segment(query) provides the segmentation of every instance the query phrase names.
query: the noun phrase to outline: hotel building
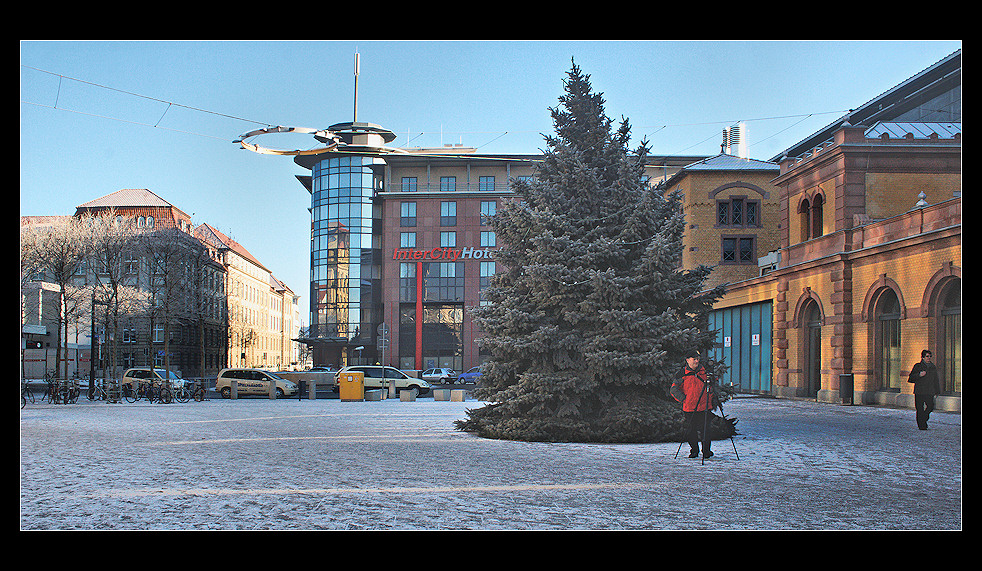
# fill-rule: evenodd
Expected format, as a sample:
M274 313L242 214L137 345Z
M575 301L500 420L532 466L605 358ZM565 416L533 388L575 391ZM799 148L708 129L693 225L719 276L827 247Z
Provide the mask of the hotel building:
M483 155L470 148L452 146L436 149L390 149L384 146L396 136L375 124L354 122L330 126L329 131L340 135L346 144L341 150L297 156L294 161L310 170L312 175L298 177L311 194L311 266L309 335L301 340L313 348L314 364L339 366L360 362L376 362L406 370L448 367L460 372L482 362L477 341L482 334L471 318L471 310L482 303L481 292L497 269L494 254L499 245L486 220L505 201L515 198L508 181L534 175L539 155ZM706 157L648 157L649 180L655 184L673 175L681 167Z

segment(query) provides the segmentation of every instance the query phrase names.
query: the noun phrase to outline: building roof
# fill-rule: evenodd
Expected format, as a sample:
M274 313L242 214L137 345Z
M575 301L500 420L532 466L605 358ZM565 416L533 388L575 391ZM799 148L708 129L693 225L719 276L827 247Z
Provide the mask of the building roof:
M238 255L264 270L268 272L270 271L245 248L239 243L205 222L194 229L194 235L200 240L216 247L229 249Z
M803 155L815 147L832 138L834 132L847 123L854 126L863 125L872 125L878 122L894 120L913 107L929 100L944 91L953 89L961 83L961 50L959 49L933 65L855 109L840 117L825 127L772 158L772 162L780 162L783 157L795 157Z
M780 171L780 166L774 163L752 159L722 153L715 156L704 159L685 166L682 170L689 171L732 171L736 170L751 171Z
M107 208L130 207L172 207L174 206L148 189L122 189L115 192L93 200L76 207L79 208Z
M951 139L961 134L961 122L879 122L865 132L866 138L878 138L887 133L890 138L903 139L908 133L916 139L929 139L933 135L937 135L941 139Z
M779 175L780 166L773 163L721 153L717 155L700 160L685 166L663 183L659 183L665 188L669 188L678 180L692 172L731 171L756 172L772 172Z

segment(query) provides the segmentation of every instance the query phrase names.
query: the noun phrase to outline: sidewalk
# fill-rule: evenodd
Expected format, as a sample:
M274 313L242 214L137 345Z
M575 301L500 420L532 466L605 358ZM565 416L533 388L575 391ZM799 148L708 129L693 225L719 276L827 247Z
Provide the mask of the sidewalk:
M686 444L676 460L677 443L611 445L530 443L487 440L454 430L452 423L481 402L416 401L344 402L337 400L273 400L257 398L168 404L87 402L84 398L74 405L29 404L21 412L21 529L51 529L496 530L795 530L818 529L844 530L961 529L961 416L953 413L933 413L928 431L918 431L911 410L741 397L724 404L727 415L738 419L738 437L713 443L713 459L688 459Z

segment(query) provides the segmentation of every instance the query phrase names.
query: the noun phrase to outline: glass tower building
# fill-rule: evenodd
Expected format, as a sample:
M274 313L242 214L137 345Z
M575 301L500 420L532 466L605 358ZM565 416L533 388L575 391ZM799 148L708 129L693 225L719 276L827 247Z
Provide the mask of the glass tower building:
M381 253L380 214L372 199L381 187L385 161L379 155L384 153L384 144L395 138L392 133L370 123L344 123L328 128L345 142L343 149L313 155L299 156L294 161L311 170L310 178L299 177L311 193L310 298L310 325L306 341L313 348L315 364L342 366L355 356L372 362L376 360L378 327L381 322Z

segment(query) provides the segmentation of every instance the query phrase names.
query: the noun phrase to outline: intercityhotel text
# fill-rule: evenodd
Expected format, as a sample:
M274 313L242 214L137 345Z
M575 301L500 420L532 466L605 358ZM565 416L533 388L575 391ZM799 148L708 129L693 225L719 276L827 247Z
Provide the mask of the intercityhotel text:
M392 260L439 260L456 261L459 259L492 259L493 255L493 250L468 247L461 249L455 249L440 247L429 250L406 250L394 249Z

